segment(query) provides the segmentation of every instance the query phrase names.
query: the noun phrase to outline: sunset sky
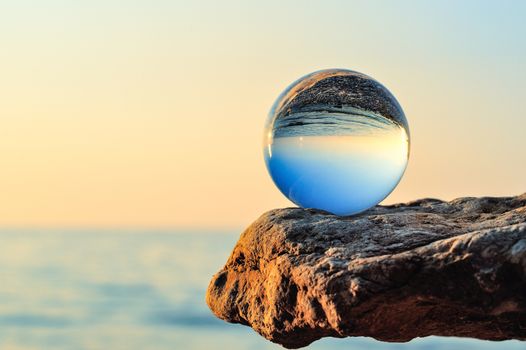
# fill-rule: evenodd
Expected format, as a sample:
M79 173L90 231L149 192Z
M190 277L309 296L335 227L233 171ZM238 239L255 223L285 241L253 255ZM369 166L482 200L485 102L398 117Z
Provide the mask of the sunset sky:
M272 103L287 85L309 72L329 68L349 68L369 75L380 81L396 96L407 116L411 132L411 158L404 178L384 204L426 197L449 199L461 196L514 195L526 191L526 1L109 1L0 1L0 227L88 227L229 229L245 227L267 209L292 205L273 184L263 162L263 126Z

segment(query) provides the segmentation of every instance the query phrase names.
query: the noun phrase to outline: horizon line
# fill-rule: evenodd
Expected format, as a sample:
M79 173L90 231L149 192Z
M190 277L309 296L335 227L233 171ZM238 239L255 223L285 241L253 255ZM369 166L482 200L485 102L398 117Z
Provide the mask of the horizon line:
M96 233L135 233L139 234L146 233L166 233L181 234L194 233L198 234L203 233L228 234L239 234L245 229L238 227L229 227L223 226L219 227L207 226L135 226L131 225L115 226L110 225L104 226L88 226L77 225L73 226L51 225L29 225L25 226L17 225L0 225L0 234L20 233L40 231L43 233L85 233L89 232Z

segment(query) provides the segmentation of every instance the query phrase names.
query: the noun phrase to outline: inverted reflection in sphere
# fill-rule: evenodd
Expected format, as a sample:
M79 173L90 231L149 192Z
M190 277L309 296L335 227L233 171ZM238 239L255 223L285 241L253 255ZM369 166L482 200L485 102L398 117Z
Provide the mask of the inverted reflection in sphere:
M318 71L301 78L289 86L278 98L271 109L265 130L264 155L268 171L279 190L293 202L301 207L322 209L338 215L349 215L361 212L379 203L395 188L404 173L408 160L410 143L408 125L402 109L392 94L377 81L361 73L340 69Z

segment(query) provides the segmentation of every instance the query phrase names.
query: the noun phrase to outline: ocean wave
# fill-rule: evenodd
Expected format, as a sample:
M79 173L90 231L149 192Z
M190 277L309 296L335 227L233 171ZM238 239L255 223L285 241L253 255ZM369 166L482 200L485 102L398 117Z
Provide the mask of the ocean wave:
M384 130L386 131L396 127L400 127L395 121L369 111L366 111L352 107L330 108L321 109L319 105L311 110L304 111L279 117L274 121L273 136L277 137L312 136L332 136L355 135L365 135Z

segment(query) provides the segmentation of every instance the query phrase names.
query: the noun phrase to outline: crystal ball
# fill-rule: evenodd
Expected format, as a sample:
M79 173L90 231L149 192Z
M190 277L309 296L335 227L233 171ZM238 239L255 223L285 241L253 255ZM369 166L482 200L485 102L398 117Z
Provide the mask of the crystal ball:
M410 142L408 123L401 107L395 98L381 83L364 74L346 69L328 69L314 72L299 79L286 88L271 108L264 132L264 157L269 174L280 191L290 200L300 207L321 209L340 216L356 214L376 205L389 195L399 182L406 168L409 156Z

